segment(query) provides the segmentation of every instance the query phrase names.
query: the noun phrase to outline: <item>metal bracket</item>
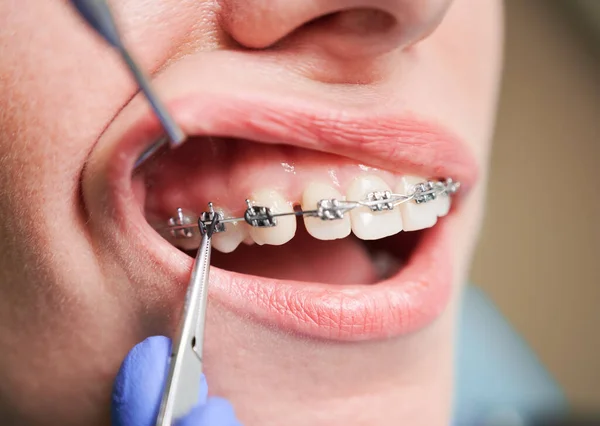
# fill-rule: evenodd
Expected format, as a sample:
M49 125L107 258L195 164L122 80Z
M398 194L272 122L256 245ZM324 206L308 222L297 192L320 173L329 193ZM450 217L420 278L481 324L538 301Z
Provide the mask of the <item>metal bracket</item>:
M277 220L274 216L271 209L267 207L261 206L253 206L250 200L247 199L246 202L247 206L248 206L244 214L244 220L250 225L254 227L262 228L266 228L273 227L277 225Z
M211 224L216 214L217 217L217 222L215 226L214 233L225 232L226 229L225 224L221 222L224 218L223 214L219 212L215 212L212 201L208 203L209 211L203 212L200 216L200 220L205 226L205 227Z
M433 181L427 181L429 182L420 183L414 186L413 199L415 203L420 204L429 202L435 200L437 197L437 192L434 187Z
M367 194L367 204L369 208L374 211L394 210L394 204L392 200L392 195L391 191L375 191Z
M171 227L171 235L175 238L192 238L194 230L194 222L196 222L186 215L184 213L182 208L178 208L175 216L170 218L168 222L169 227ZM185 225L191 225L188 227Z
M334 220L343 219L344 215L349 211L356 207L356 203L354 203L336 199L321 199L317 204L316 216L321 219L329 221Z

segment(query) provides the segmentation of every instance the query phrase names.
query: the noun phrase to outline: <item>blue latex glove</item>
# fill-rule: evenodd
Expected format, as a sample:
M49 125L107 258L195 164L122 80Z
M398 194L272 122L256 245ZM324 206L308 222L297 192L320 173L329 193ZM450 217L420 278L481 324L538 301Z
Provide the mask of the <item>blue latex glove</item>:
M167 363L170 352L170 339L160 336L156 336L147 339L133 348L123 363L116 379L112 397L111 417L113 426L155 426L163 390L168 372L168 367ZM176 426L241 426L236 418L231 404L224 399L216 397L207 398L208 388L203 375L201 379L201 396L197 406L191 411L189 415L179 421Z

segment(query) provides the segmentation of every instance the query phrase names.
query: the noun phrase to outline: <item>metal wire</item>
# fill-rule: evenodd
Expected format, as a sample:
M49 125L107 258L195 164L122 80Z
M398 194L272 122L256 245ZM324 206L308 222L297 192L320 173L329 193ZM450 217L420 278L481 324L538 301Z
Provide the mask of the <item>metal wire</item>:
M250 200L246 200L247 208L243 217L224 217L222 213L214 211L213 203L209 203L209 211L201 213L197 218L187 217L181 208L177 209L177 215L169 219L167 226L158 230L168 233L175 238L193 238L195 229L213 223L213 217L218 216L214 233L226 232L226 224L245 222L251 226L261 228L267 228L277 226L277 218L291 216L302 216L319 218L324 221L329 221L341 219L352 210L362 207L368 208L373 212L393 210L397 206L412 201L418 204L430 202L443 195L451 196L460 188L460 183L448 178L444 180L431 180L416 184L410 194L396 194L389 191L374 191L367 194L366 199L358 201L352 201L333 199L322 199L317 204L316 209L310 210L296 209L292 212L274 212L268 207L254 205Z

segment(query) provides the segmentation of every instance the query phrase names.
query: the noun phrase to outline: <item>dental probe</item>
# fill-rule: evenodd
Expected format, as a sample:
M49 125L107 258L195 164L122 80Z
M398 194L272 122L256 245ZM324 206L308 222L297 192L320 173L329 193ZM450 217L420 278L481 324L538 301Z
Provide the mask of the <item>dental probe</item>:
M218 216L214 214L212 220L207 227L204 222L199 222L199 226L203 235L194 264L188 288L178 334L173 341L169 363L169 372L166 385L163 394L156 426L171 426L173 422L189 413L192 408L198 404L200 393L200 379L203 369L203 344L207 302L211 249L211 239L217 225Z
M118 50L150 104L161 123L167 135L156 142L142 153L135 163L136 169L162 147L167 144L174 148L182 144L186 138L184 133L167 110L153 89L147 77L126 48L120 36L114 19L109 6L106 0L70 0L72 4L89 25L111 45Z

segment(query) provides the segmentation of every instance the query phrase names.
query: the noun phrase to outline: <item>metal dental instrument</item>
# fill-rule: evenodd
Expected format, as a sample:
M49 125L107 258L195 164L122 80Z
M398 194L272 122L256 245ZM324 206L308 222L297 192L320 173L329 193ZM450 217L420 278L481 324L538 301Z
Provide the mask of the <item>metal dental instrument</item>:
M118 50L159 119L167 136L160 139L141 154L135 164L135 169L139 166L165 145L169 144L173 148L182 144L186 138L185 134L169 113L153 89L148 79L126 48L120 36L114 19L109 6L106 0L70 0L72 4L89 25L111 45Z
M196 226L200 228L208 226L216 214L218 218L218 224L215 229L215 233L225 232L227 223L245 222L249 225L256 228L267 228L277 226L277 218L287 216L303 216L314 217L324 221L330 221L342 219L344 215L357 208L367 208L374 212L392 210L399 205L409 202L420 204L431 202L442 196L450 196L456 193L460 187L460 183L448 178L443 180L430 180L416 184L409 194L395 194L390 191L374 191L366 194L365 199L360 201L352 201L333 199L324 199L319 201L314 210L305 210L297 209L291 212L276 213L266 206L254 206L250 200L246 200L247 207L243 217L224 217L222 213L215 212L212 203L209 203L209 211L201 214L199 218L190 218L179 207L176 216L170 218L165 228L156 229L174 239L193 238L197 233Z
M200 392L200 379L203 369L203 361L202 356L209 276L212 234L218 226L219 215L213 214L210 222L206 225L200 220L198 224L203 235L194 264L186 297L178 334L173 342L170 359L169 372L166 385L162 399L156 426L171 426L175 421L189 413L192 408L198 404Z

